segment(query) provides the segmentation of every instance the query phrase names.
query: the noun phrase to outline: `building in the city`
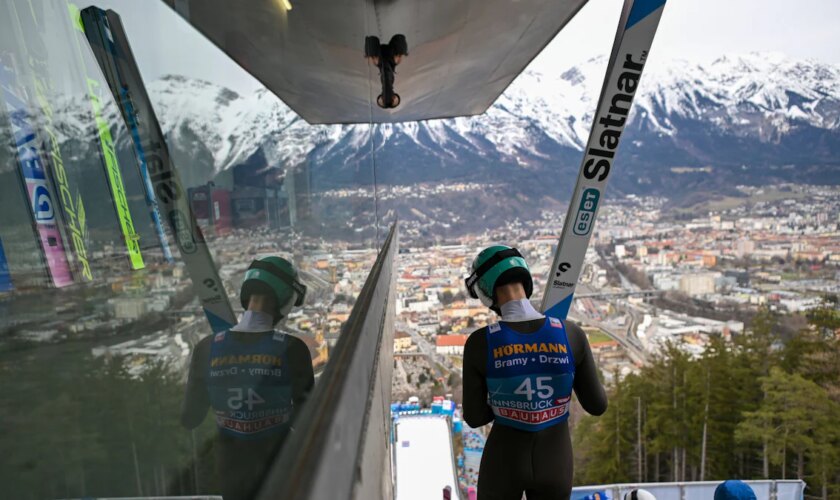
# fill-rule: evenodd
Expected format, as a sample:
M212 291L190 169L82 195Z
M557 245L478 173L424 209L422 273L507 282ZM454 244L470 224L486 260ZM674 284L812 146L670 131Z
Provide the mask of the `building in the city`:
M725 271L724 272L724 276L733 278L736 280L738 287L748 287L750 284L750 278L748 270L736 269L730 269Z
M236 187L232 193L231 198L234 225L239 228L253 228L262 226L273 227L272 223L277 224L280 219L276 212L277 206L274 190L247 186Z
M468 337L468 335L438 335L436 338L436 351L438 354L451 355L463 355L464 347Z
M623 259L627 254L626 248L624 244L620 244L615 246L615 256L620 259Z
M412 345L412 341L411 337L407 332L397 331L394 336L394 352L403 352L410 349Z
M197 222L203 229L212 231L215 235L223 235L229 233L233 225L233 220L231 214L231 192L227 189L216 187L211 182L205 185L188 189L188 195L191 206Z
M755 250L755 243L749 239L741 238L736 242L735 249L735 255L740 258L751 255Z
M711 294L715 293L715 275L711 273L697 273L695 274L687 274L680 277L680 291L692 296Z
M654 283L655 287L660 290L666 291L675 290L679 289L679 280L677 276L672 274L659 274L655 276Z
M147 306L146 301L135 297L120 297L109 300L114 310L114 316L119 319L123 319L134 320L146 314L147 310Z
M268 227L273 229L286 228L291 225L289 199L287 191L284 187L283 168L272 168L260 150L246 161L233 167L230 178L232 187L230 203L234 226L238 228Z

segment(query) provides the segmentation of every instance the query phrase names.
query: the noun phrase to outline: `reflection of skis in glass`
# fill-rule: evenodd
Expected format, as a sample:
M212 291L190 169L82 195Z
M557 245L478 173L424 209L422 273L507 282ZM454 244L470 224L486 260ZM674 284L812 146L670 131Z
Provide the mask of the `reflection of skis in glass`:
M85 208L79 189L71 190L70 178L65 167L54 123L55 112L52 108L52 82L49 75L46 46L44 42L46 28L36 12L41 12L33 6L30 0L30 8L17 8L14 4L10 5L18 29L15 33L28 64L19 66L22 78L24 73L28 73L26 87L32 89L34 100L40 108L40 128L44 142L40 144L45 166L51 175L65 235L72 244L76 259L74 273L84 281L91 281L93 277L88 255L88 237Z
M165 231L161 223L158 205L149 173L146 156L139 136L137 118L131 96L127 88L122 86L114 96L121 108L121 113L130 131L134 148L143 182L146 200L150 210L150 215L156 231L164 256L169 263L174 262ZM103 28L103 33L93 32L99 30L90 30L86 28L85 32L90 43L95 43L91 39L92 37L106 49L111 58L118 58L118 53L111 34L104 11L92 11ZM103 60L97 56L98 61L110 85L111 79L108 72L113 72L117 82L121 81L118 66L107 64L110 59Z
M80 20L95 56L114 96L119 102L128 102L130 106L120 106L121 113L131 129L136 151L142 154L161 213L167 222L208 320L214 332L225 330L236 323L236 319L204 237L196 222L187 198L187 192L183 186L170 156L164 137L145 88L119 17L115 12L89 7L82 12Z
M161 223L157 200L154 193L154 189L150 178L144 152L142 146L137 129L136 117L129 93L124 88L119 100L124 109L123 116L125 117L130 130L143 181L146 198L147 203L150 209L150 215L156 231L165 258L170 264L174 261L164 228Z
M666 0L625 0L621 18L611 54L583 160L566 217L558 247L548 276L541 310L553 317L566 318L568 313L580 274L597 215L620 141L639 82Z
M137 270L145 267L139 243L139 236L135 230L129 207L124 184L109 124L102 114L103 108L103 103L101 98L102 86L98 78L92 78L87 71L87 66L82 49L82 44L79 38L84 36L84 29L81 24L80 13L76 5L68 4L70 19L77 33L76 40L78 63L84 69L88 92L88 96L98 133L99 143L120 225L132 269Z
M30 121L30 117L24 94L17 84L16 74L12 68L10 58L7 56L0 60L0 85L4 109L8 115L19 171L30 206L32 217L51 281L55 287L63 287L72 284L73 280L61 233L57 224L56 207L53 194L50 190L43 161L39 151L40 141Z
M11 277L2 242L0 239L0 292L8 292L13 290L14 288Z

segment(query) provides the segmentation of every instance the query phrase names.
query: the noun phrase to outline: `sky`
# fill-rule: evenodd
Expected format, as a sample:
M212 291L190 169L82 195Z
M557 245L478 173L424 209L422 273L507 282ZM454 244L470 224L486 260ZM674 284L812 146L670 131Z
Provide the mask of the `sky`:
M658 60L683 59L693 62L709 62L725 54L756 52L781 52L796 58L812 58L823 62L840 64L840 0L670 0L666 4L650 54L649 64ZM554 65L569 66L597 55L609 55L624 0L590 0L579 13L558 35L534 62L537 69L550 68Z
M781 52L796 58L812 58L826 63L840 64L840 0L671 0L667 3L648 61L649 67L657 62L675 58L696 62L709 62L722 55L761 51ZM100 7L113 9L120 13L144 78L149 82L167 74L179 74L211 81L244 94L261 87L260 83L250 76L159 0L95 0ZM591 0L532 63L531 68L552 74L564 71L576 63L596 56L609 54L624 0Z

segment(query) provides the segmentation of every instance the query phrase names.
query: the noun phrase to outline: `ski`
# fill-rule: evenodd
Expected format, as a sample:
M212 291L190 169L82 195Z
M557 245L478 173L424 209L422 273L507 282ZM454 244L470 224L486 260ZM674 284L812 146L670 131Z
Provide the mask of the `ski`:
M130 95L125 87L116 88L113 83L122 81L119 68L113 62L118 55L108 24L104 11L92 8L82 12L83 20L88 16L93 16L96 22L85 21L85 33L104 75L117 102L121 107L121 113L126 122L132 137L132 142L143 182L146 201L150 211L150 216L160 242L163 254L167 262L173 263L173 258L164 228L161 222L158 204L148 169L146 157L138 131L137 115ZM111 57L104 57L99 52L103 50Z
M132 138L138 143L136 151L142 152L161 211L167 221L210 325L214 332L226 330L236 323L236 318L204 237L197 223L186 196L187 192L180 180L138 69L119 16L113 10L103 11L95 7L90 7L82 11L80 22L91 41L91 46L107 80L116 100L131 102L130 108L122 105L120 109L126 122L133 124Z
M640 79L666 0L625 0L617 32L581 166L552 266L549 270L541 308L546 314L565 319L569 311L599 209L619 144Z
M42 120L40 124L44 140L41 146L46 167L57 193L57 201L66 237L72 244L75 255L74 275L87 282L92 281L93 275L88 256L86 214L81 194L78 188L71 189L70 180L61 152L53 119L55 115L51 102L52 85L48 73L46 47L43 42L45 27L39 23L31 0L29 0L30 8L21 8L11 5L18 30L15 34L28 62L29 83L28 88L33 89L35 100L40 108ZM19 68L23 77L23 68Z
M2 96L3 106L8 116L12 134L12 145L18 164L18 169L26 197L30 206L30 213L44 259L49 277L53 285L59 288L73 284L73 279L62 236L57 221L55 199L50 188L44 163L39 150L40 141L35 129L32 125L26 96L17 82L17 76L11 56L7 55L0 60L0 92Z
M124 239L132 269L139 270L145 267L139 243L139 236L136 232L126 196L126 192L109 124L103 115L102 86L98 79L85 74L89 100L97 129L100 147L121 229ZM68 4L69 14L74 28L78 33L76 43L78 62L86 71L86 66L80 38L84 37L84 29L81 23L79 9L73 4Z
M0 293L13 291L14 288L4 250L2 240L0 240Z

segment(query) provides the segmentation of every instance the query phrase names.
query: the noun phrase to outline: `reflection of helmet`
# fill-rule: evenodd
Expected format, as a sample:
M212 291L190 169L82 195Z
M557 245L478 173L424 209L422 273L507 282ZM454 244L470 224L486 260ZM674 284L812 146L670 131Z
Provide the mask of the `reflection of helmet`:
M485 249L476 257L471 266L472 273L464 282L471 297L480 299L482 303L498 313L498 308L496 304L495 287L516 282L523 283L527 297L530 298L533 290L533 281L526 262L518 250L514 248L502 245L495 245Z
M655 496L647 490L641 489L635 489L625 494L624 500L656 500Z
M274 298L276 306L274 316L275 322L289 314L292 306L302 306L306 292L306 288L298 279L298 273L289 261L281 257L269 256L252 262L247 271L241 290L240 297L243 308L247 308L249 300L253 293L268 295Z

